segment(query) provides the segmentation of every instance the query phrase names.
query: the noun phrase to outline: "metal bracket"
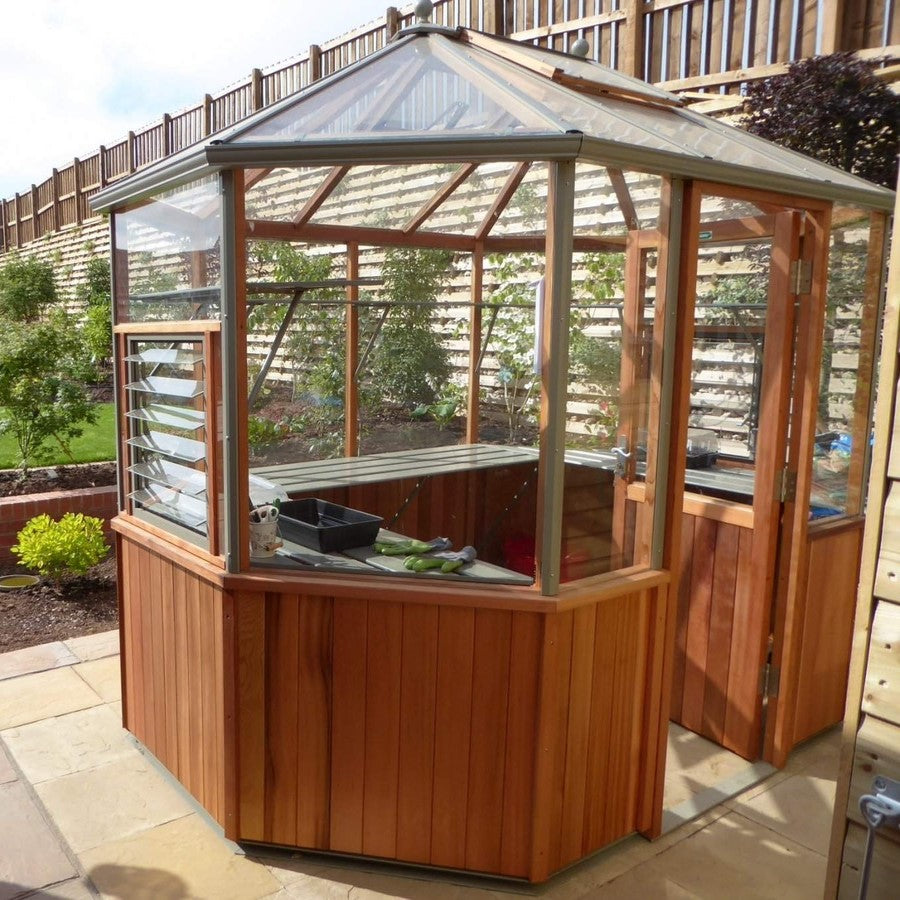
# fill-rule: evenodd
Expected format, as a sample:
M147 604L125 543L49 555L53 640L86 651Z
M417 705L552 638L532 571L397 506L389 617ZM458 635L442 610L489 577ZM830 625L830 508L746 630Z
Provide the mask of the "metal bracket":
M810 294L812 285L812 262L808 260L793 260L790 265L790 277L791 293L797 295Z
M775 666L766 661L760 673L759 688L759 695L763 697L777 697L779 693L780 675L780 667Z
M628 438L624 435L619 435L616 446L610 449L615 456L615 476L619 478L624 478L627 474L627 464L632 455L628 448Z
M795 501L796 497L797 473L785 467L781 472L779 479L778 492L778 498L782 503Z

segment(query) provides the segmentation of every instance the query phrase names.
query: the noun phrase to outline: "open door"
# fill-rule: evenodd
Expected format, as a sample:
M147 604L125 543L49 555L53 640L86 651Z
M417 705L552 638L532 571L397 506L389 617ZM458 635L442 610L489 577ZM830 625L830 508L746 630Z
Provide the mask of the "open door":
M680 566L676 582L678 603L670 719L753 761L761 756L766 662L770 653L779 555L791 551L782 541L782 512L792 478L788 465L791 420L800 412L792 392L799 259L804 212L766 198L762 201L704 186L692 235L697 255L697 276L688 296L679 299L693 305L692 376L685 483Z

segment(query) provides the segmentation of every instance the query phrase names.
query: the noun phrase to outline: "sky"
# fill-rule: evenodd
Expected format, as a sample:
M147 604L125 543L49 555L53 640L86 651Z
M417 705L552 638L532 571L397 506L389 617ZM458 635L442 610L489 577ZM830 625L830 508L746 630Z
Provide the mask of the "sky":
M408 4L384 0L254 0L152 0L141 4L124 0L7 0L0 16L0 198L8 198L48 179L54 167L66 167L74 157L86 157L102 144L109 145L171 113L199 104L206 92L215 96L228 86L246 79L253 68L267 69L306 52L310 44L321 44L382 16L390 4L404 10Z

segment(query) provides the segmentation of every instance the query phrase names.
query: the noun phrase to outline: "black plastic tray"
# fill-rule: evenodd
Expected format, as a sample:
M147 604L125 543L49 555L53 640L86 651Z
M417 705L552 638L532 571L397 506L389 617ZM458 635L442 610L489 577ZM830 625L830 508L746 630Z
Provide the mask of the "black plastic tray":
M282 537L306 547L323 552L337 552L348 548L372 545L383 522L383 518L316 498L305 498L282 502L278 521Z

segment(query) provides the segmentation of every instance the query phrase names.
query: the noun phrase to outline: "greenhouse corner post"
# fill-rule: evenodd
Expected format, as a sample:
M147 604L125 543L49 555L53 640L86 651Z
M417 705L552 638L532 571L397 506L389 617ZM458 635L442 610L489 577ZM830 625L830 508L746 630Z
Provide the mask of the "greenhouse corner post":
M556 595L560 583L562 502L564 481L564 453L569 330L568 313L570 302L573 234L575 162L571 160L549 163L548 208L545 270L545 301L542 312L541 364L540 461L538 496L539 577L541 593L546 596Z
M237 374L240 369L238 339L237 269L235 255L236 241L238 237L236 225L236 205L238 201L234 171L224 171L221 176L222 180L221 335L222 348L223 421L223 451L226 572L239 572L241 567L239 509L234 508L239 501L239 455L237 443L239 411L238 407Z

